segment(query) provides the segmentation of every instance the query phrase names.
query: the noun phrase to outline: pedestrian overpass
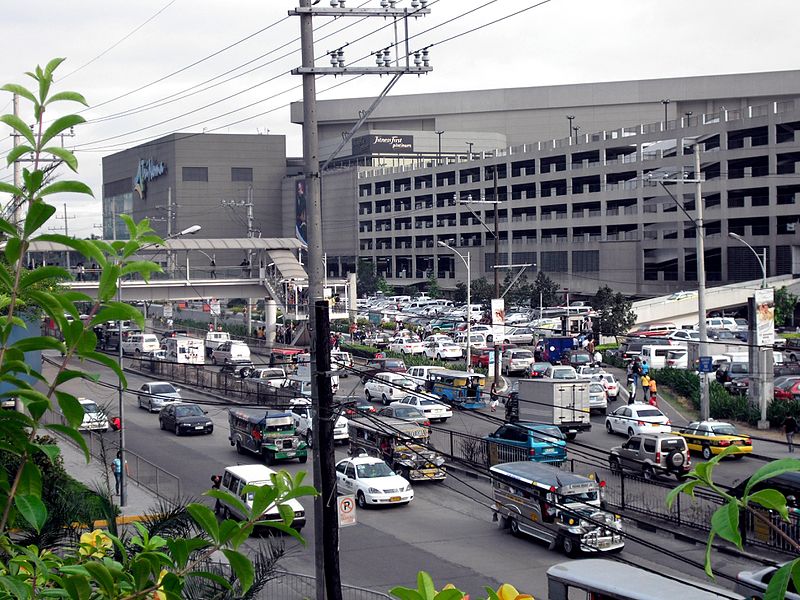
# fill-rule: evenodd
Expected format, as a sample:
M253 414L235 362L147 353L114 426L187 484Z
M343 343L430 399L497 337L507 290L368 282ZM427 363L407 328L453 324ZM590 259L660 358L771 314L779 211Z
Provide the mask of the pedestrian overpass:
M146 249L139 253L139 257L161 264L164 272L154 274L147 283L138 275L121 280L120 293L122 301L168 302L222 298L255 298L272 300L288 319L307 320L307 301L308 275L297 257L302 246L297 239L287 238L200 239L183 237L166 240L163 245ZM351 295L355 298L355 279L348 280L331 279L326 282L332 298L338 298L338 302L331 302L331 319L347 319ZM100 273L90 267L85 267L84 280L66 282L61 285L96 298ZM70 249L60 244L40 241L31 243L29 252L36 263L64 253ZM217 254L221 257L243 257L239 264L219 264L216 260ZM220 262L236 263L235 259L221 260Z
M637 314L636 326L661 322L670 322L680 327L684 325L696 325L698 321L698 300L696 291L680 293L634 302L631 309ZM754 292L761 287L762 280L757 280L706 288L706 312L732 308L745 305ZM774 288L789 287L792 293L800 296L800 279L795 279L791 274L767 278L767 285Z

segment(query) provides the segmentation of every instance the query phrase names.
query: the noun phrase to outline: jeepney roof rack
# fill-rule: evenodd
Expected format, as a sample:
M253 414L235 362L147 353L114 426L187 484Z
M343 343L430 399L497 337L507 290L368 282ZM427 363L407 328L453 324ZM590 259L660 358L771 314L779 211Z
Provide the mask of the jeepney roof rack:
M570 485L583 483L590 481L598 482L587 477L560 470L555 466L527 461L516 461L492 466L489 472L502 476L514 479L521 482L539 487L548 488L554 487L558 489Z

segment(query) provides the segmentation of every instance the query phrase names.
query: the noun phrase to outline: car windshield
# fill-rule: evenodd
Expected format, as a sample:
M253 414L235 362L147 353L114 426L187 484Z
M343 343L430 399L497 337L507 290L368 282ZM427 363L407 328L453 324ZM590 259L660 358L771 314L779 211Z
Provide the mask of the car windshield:
M203 410L199 406L193 405L188 406L181 406L176 408L176 417L204 416Z
M664 415L657 409L642 409L637 412L637 417L663 417Z
M715 424L711 426L712 432L716 435L737 435L737 431L732 425L720 423L721 424Z
M356 466L357 476L362 479L369 478L388 477L394 475L394 473L386 463L380 462L381 463L360 464Z
M597 500L598 496L598 492L596 491L588 491L580 493L563 496L560 495L558 496L560 504L579 503L584 503L589 501L593 501Z
M685 441L681 438L670 438L661 440L661 452L668 452L674 450L685 450Z
M552 374L552 378L557 379L577 379L576 374L573 370L569 369L554 369Z
M150 384L150 392L156 394L169 394L176 393L176 389L172 385L167 383L161 384Z
M437 406L439 403L429 399L420 399L418 404L425 406Z
M734 374L747 374L749 370L749 363L732 363L728 369L729 373Z
M547 369L550 365L550 363L540 362L539 363L535 363L531 366L531 370L539 371L543 371Z
M592 360L589 354L573 354L571 357L571 362L580 364L584 363L588 363Z
M409 380L405 378L398 378L393 381L393 385L395 385L403 387L412 387L416 384L414 384Z
M100 411L96 403L92 402L87 402L89 403L82 403L83 408L85 413L96 413L100 412Z
M603 393L604 391L602 384L598 383L591 383L590 386L590 393Z
M512 353L512 357L515 359L529 359L533 358L533 354L529 351L516 351Z
M415 408L411 407L396 407L393 414L397 417L406 418L418 418L423 417L421 412Z
M564 439L564 434L556 427L539 427L531 432L534 439L538 441L551 442Z

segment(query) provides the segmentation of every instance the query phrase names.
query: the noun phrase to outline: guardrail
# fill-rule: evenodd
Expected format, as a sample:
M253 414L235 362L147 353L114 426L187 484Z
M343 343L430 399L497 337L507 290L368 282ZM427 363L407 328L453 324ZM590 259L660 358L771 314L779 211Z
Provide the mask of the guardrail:
M655 518L680 526L686 526L706 532L710 530L711 516L722 504L722 499L713 494L697 490L693 499L686 495L679 495L669 508L666 499L675 484L667 481L649 480L626 472L616 473L606 467L573 458L569 458L558 466L566 471L605 480L605 502L609 508L627 515L637 514ZM436 450L452 460L465 464L478 471L487 471L490 465L505 462L529 460L528 452L522 448L488 441L483 438L433 426L430 435L430 443ZM749 513L743 513L740 530L748 544L780 552L793 553L796 551L785 538ZM792 514L788 523L784 522L777 513L765 510L760 513L777 527L795 540L800 540L800 515Z
M177 498L182 496L182 486L180 477L162 468L134 452L126 448L125 457L129 470L129 478L156 495L165 498ZM118 438L110 440L100 433L92 431L81 432L85 439L91 456L98 461L111 461L119 448ZM67 424L66 418L62 414L52 411L47 411L42 419L42 424ZM67 441L77 447L77 445L73 439L67 436L59 436ZM105 464L103 468L109 468L109 464Z

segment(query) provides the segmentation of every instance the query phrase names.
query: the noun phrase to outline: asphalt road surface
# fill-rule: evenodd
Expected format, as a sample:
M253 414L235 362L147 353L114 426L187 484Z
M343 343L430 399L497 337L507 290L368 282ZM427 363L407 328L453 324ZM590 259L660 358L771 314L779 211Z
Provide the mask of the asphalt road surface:
M496 587L504 580L537 597L546 598L546 569L566 559L564 555L533 539L515 538L492 523L488 483L451 472L446 482L415 485L415 500L408 506L358 511L358 525L341 530L340 555L342 582L385 591L396 585L414 586L418 570L429 571L438 585L450 582L472 594L484 594L485 585ZM210 487L210 476L229 465L257 460L238 455L229 444L226 402L182 386L184 399L206 403L216 428L211 436L181 437L159 429L157 415L138 409L135 392L124 394L127 448L182 478L184 494L197 497ZM665 569L703 580L704 574L691 563L702 564L704 547L674 540L671 536L643 531L628 523L625 530L647 545L629 539L620 558L657 569ZM302 501L308 512L308 525L302 532L308 543L304 546L290 539L285 540L287 552L281 566L290 571L314 574L313 527L310 499ZM600 416L595 416L592 431L577 437L582 453L591 451L600 465L608 448L622 442L622 438L606 434ZM77 395L90 397L116 415L117 390L90 382L74 380L65 386ZM471 412L459 412L445 426L481 436L498 426ZM720 554L715 563L718 572L733 576L739 571L759 564ZM747 459L720 466L727 479L755 468L758 464ZM341 380L340 399L351 392L363 397L363 389L355 377ZM279 465L290 472L307 471L310 483L312 464L293 461ZM116 384L111 371L95 365L90 370L101 373L101 381ZM130 373L128 386L134 390L149 378ZM254 548L262 541L253 537L247 544ZM336 458L344 458L346 450L339 446ZM723 579L718 579L719 584L733 587Z

